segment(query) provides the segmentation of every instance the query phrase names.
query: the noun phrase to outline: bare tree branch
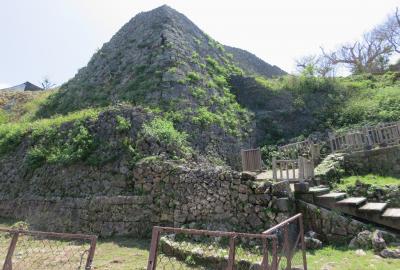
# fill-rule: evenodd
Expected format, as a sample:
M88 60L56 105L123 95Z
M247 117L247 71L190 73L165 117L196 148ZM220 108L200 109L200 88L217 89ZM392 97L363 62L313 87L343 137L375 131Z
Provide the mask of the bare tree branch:
M44 77L42 82L41 83L42 88L45 90L47 90L52 88L57 84L54 84L47 76L45 77Z

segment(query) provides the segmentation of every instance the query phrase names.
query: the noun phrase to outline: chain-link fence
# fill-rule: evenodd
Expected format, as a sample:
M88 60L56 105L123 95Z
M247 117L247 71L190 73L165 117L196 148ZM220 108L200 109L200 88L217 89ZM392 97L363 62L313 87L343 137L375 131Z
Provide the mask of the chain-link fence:
M299 269L307 270L306 255L305 251L302 215L299 214L260 234L255 234L217 231L185 229L164 227L153 227L151 246L147 270L166 269L170 270L187 269L197 269L258 270L301 270Z
M0 266L3 265L3 270L32 270L41 269L52 270L67 269L76 270L81 269L90 270L94 255L97 238L96 236L76 234L52 233L3 229L0 228Z
M276 262L273 263L276 265L276 269L288 270L295 269L301 269L306 270L307 268L305 245L304 238L303 220L301 213L294 216L271 228L264 232L264 234L271 235L275 235L277 238Z
M185 229L161 227L153 227L152 241L148 266L148 270L161 269L169 269L173 270L178 269L235 269L239 270L262 269L273 269L272 266L273 251L277 249L272 246L277 243L276 236L271 235L228 232L201 230Z

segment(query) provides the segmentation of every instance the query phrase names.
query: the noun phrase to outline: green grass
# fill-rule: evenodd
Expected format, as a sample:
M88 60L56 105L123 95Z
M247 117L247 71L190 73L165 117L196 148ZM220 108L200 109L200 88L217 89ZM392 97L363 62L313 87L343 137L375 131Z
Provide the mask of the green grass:
M355 251L344 248L339 248L328 246L316 251L311 253L307 254L308 265L308 269L313 270L320 270L324 269L335 270L362 270L366 269L373 270L395 270L400 269L400 260L392 259L384 259L375 255L372 251L366 251L366 256L360 256L356 255Z
M46 102L50 95L51 95L57 92L57 90L48 90L50 91L45 91L40 93L34 98L28 102L24 104L23 104L18 108L18 112L16 120L23 122L25 122L30 121L34 119L36 114L42 105Z
M336 186L339 189L347 189L347 188L355 186L356 182L358 181L364 184L375 186L396 185L400 185L400 178L391 177L387 176L382 176L371 174L363 176L349 176L342 179L340 183Z
M50 95L57 92L57 90L47 90L49 91L29 92L18 92L12 93L8 92L0 93L0 120L0 124L4 124L12 122L26 122L31 121L35 118L35 114L39 109L47 100Z

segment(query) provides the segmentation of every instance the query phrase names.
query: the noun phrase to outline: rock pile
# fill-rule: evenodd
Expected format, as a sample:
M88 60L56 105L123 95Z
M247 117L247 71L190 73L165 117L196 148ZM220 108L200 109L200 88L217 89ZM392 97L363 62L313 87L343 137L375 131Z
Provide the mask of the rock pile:
M376 230L372 232L367 230L361 232L355 237L350 241L349 248L353 249L364 250L372 248L376 253L385 258L400 258L400 245L391 241L396 241L396 235L380 230ZM390 248L390 246L399 246L396 248Z

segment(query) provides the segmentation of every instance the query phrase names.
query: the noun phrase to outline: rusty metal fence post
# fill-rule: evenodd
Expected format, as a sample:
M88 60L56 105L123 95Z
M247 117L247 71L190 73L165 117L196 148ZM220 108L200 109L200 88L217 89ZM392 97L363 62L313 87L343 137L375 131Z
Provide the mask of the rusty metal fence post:
M95 236L93 236L90 243L90 247L88 257L86 263L85 270L90 270L92 269L92 265L94 257L96 247L97 243L97 237Z
M156 269L157 257L158 241L159 243L160 234L159 227L155 226L152 231L152 236L150 250L148 264L147 270L154 270Z
M300 238L301 244L302 253L303 259L303 269L306 270L307 270L307 266L306 249L304 235L304 230L303 217L301 214L299 217L300 234L301 240Z
M19 234L18 232L13 232L12 235L12 240L11 240L7 255L4 263L3 270L12 270L12 259L16 246L18 240Z
M289 240L289 229L288 224L285 224L283 228L284 234L284 247L286 255L287 262L286 264L286 268L287 270L291 270L291 252Z

